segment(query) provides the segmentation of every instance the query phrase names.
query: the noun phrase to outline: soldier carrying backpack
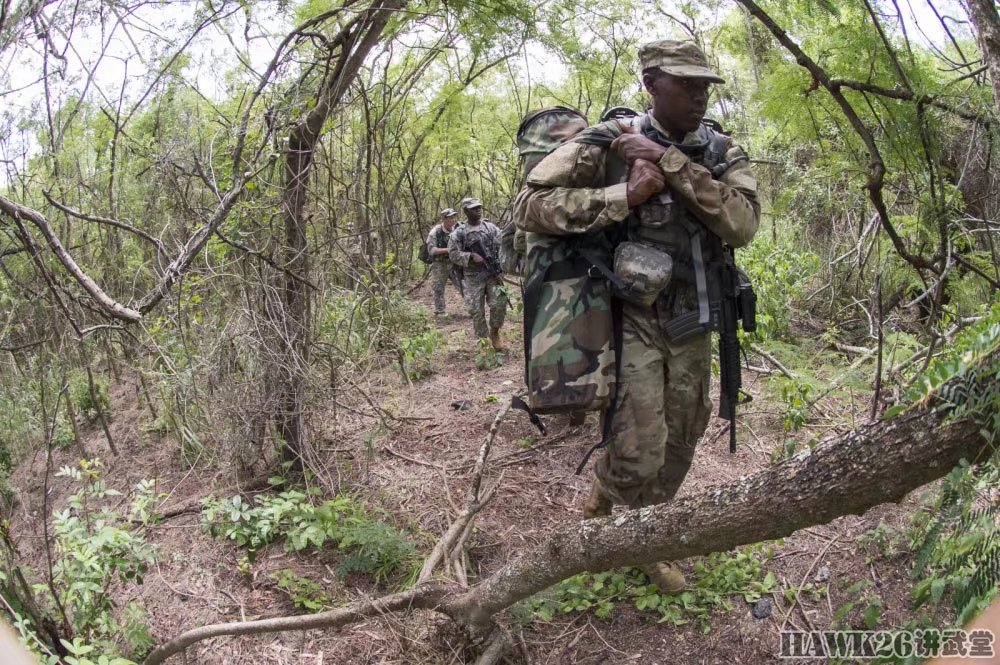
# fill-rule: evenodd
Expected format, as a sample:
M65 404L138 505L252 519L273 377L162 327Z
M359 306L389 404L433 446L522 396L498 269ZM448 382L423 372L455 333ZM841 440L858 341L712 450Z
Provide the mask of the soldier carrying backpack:
M740 313L732 306L744 286L732 260L732 249L746 245L757 231L759 215L756 181L744 152L717 126L703 122L711 83L722 83L699 48L692 42L656 41L639 47L643 86L651 96L651 110L634 118L619 117L578 132L532 168L514 204L514 222L527 233L527 263L524 292L526 358L530 406L542 411L605 409L605 454L596 462L594 482L583 508L585 518L609 515L614 503L634 508L670 501L680 487L710 417L711 331L734 324ZM661 563L643 568L664 593L678 593L684 586L684 577L676 566ZM752 326L752 311L743 311L744 327ZM734 418L735 398L723 410ZM752 310L748 284L745 310Z
M462 199L461 207L466 216L466 223L450 235L448 252L452 262L464 269L464 302L473 324L474 333L476 340L487 340L496 351L506 350L502 343L500 331L505 318L508 301L502 287L502 273L499 257L500 231L489 219L484 218L482 203L476 198Z
M457 214L453 208L445 208L441 213L441 222L433 227L425 240L422 254L428 258L424 261L430 264L432 290L434 297L435 316L440 317L446 316L445 293L446 282L454 275L455 266L451 263L448 253L448 244L451 233L456 228ZM451 279L461 293L462 290L461 281Z

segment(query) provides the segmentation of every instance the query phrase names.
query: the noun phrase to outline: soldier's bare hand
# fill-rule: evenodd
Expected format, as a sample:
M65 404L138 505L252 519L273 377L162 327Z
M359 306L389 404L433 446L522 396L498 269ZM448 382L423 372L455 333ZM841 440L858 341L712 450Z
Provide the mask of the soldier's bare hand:
M637 159L630 169L627 185L627 204L631 208L644 203L652 196L662 191L666 185L664 176L660 168L653 163L642 159Z
M612 142L611 146L627 164L632 165L639 159L654 163L658 162L662 155L666 152L666 148L643 135L634 133L626 133L619 136Z
M475 263L479 264L483 264L486 260L480 255L475 253L471 253L471 258Z

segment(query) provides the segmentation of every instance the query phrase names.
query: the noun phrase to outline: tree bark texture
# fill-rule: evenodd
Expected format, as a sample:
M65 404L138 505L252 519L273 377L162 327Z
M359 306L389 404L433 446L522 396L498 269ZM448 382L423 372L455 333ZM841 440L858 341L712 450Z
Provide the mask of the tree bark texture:
M125 306L110 297L79 267L59 240L47 219L39 212L19 204L0 195L0 212L15 218L29 220L42 232L54 254L67 271L101 308L111 317L132 324L142 318L140 312Z
M987 66L992 82L997 111L1000 115L1000 17L994 0L968 0L967 5L970 18L975 29L978 44L982 55L983 63Z
M980 433L980 425L970 420L944 422L940 412L928 408L869 425L807 451L786 462L728 484L678 501L634 510L618 516L584 521L564 528L458 598L445 602L442 611L472 625L484 625L493 614L566 578L583 571L601 571L620 566L675 560L787 536L799 529L828 522L843 515L860 514L881 503L900 501L911 491L945 475L962 460L980 461L991 453L991 447ZM995 375L980 379L998 384L1000 378ZM995 363L1000 352L994 351L989 358Z
M339 52L330 52L327 68L314 98L315 104L303 120L290 129L288 150L284 157L283 180L283 215L284 227L283 272L278 277L279 311L273 314L279 347L272 381L277 389L277 428L286 447L286 456L300 461L305 441L304 420L310 341L310 318L309 295L305 281L309 280L309 253L307 237L308 214L306 207L309 181L315 152L327 120L355 78L366 57L378 42L393 12L402 6L401 0L376 0L330 42L331 48L339 47Z

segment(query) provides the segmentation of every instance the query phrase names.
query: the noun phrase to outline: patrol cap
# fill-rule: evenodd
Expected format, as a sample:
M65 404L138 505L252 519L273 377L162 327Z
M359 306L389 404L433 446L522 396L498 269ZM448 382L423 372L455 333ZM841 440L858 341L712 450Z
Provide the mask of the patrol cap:
M456 216L457 212L451 208L445 208L440 212L441 217L447 217Z
M466 198L462 200L461 205L462 209L465 210L473 208L482 207L482 204L480 200L475 198Z
M714 83L726 83L723 79L711 69L705 55L693 41L660 40L640 45L639 50L639 57L641 69L657 68L666 73L678 77L707 80Z

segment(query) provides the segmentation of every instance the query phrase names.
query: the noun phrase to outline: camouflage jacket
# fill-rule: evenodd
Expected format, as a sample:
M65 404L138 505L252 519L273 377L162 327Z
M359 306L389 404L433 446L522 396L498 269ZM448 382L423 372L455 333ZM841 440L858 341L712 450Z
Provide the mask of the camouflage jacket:
M524 231L554 235L571 235L599 231L624 220L629 216L624 175L609 183L607 149L573 140L562 145L539 163L528 176L524 187L515 199L515 218ZM658 163L665 176L669 192L681 202L686 210L732 247L742 247L750 241L759 226L760 207L755 176L745 159L734 164L717 180L708 169L693 161L675 145L670 145ZM713 131L703 127L685 137L683 144L689 146L704 142L704 131ZM746 154L726 136L728 148L722 160L729 161ZM650 118L654 128L665 134L655 119ZM604 127L596 126L587 131L603 131Z
M726 137L703 125L685 137L682 150L675 144L670 145L658 163L666 179L667 189L633 210L627 204L624 168L621 161L606 148L575 140L565 143L540 162L531 172L514 202L514 217L520 228L528 232L528 244L544 242L544 236L580 235L603 231L631 217L629 237L665 250L674 260L674 278L651 310L626 303L625 315L643 339L650 343L660 326L698 307L697 293L692 280L690 235L693 226L714 234L733 247L746 246L758 230L760 211L755 177L746 159L733 163L719 178L714 178L711 171L688 156L699 158L698 146L709 146L714 142L723 146L715 161L726 162L745 156L743 150ZM611 133L604 125L596 125L584 131ZM655 120L650 118L652 128L666 134Z
M439 248L448 248L450 232L445 229L443 224L439 223L431 229L425 241L429 254L433 261L449 261L449 254L435 255L432 250ZM457 224L452 230L453 231L458 228Z
M457 227L451 234L448 245L450 259L454 263L466 269L466 272L478 272L486 268L485 264L478 264L471 260L472 246L479 242L487 255L483 257L495 266L499 266L500 232L499 228L490 221L484 218L479 225L473 226L466 224Z

